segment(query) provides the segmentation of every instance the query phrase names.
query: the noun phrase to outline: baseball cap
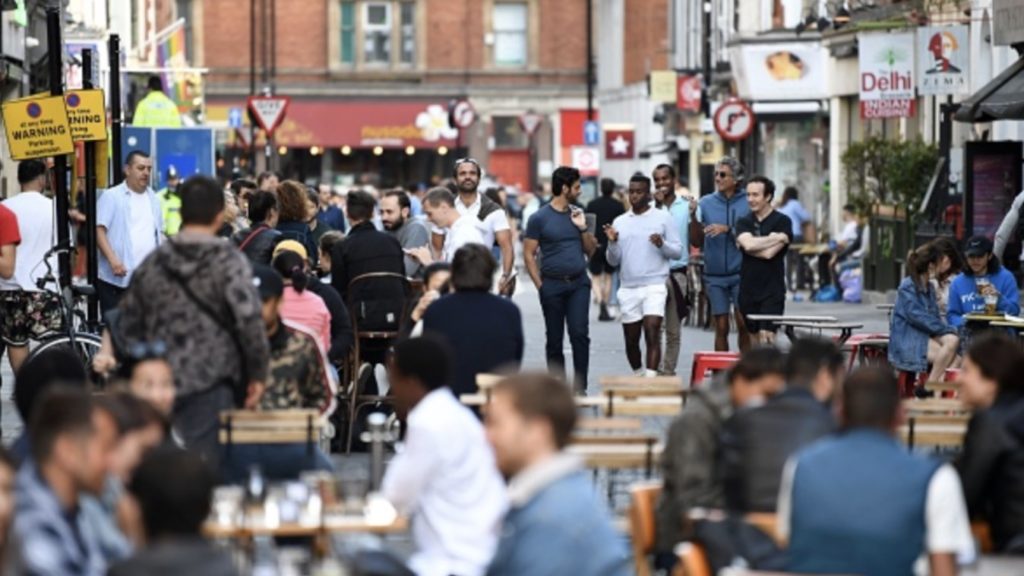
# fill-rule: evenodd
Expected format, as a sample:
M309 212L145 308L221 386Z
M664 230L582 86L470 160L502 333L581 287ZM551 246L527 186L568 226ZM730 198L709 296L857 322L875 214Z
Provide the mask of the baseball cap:
M273 251L272 257L275 257L282 252L287 251L295 252L301 256L303 260L308 260L308 253L306 249L302 244L295 240L283 240L277 244Z
M284 287L283 281L280 275L271 267L260 263L253 263L253 283L256 287L263 302L272 298L278 298L282 296Z
M983 236L973 236L967 241L964 252L966 256L982 256L993 252L993 244L991 240Z

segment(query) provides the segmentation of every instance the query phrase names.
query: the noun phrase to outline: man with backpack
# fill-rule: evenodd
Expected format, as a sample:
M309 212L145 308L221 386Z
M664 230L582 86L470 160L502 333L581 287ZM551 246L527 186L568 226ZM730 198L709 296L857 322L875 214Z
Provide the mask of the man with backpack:
M476 219L486 247L499 246L502 256L501 260L502 274L498 288L501 295L511 295L515 288L515 278L514 274L515 256L512 240L511 228L504 210L500 205L479 193L478 189L482 175L482 168L477 160L470 158L464 158L456 161L454 169L456 185L458 192L455 204L459 213L463 215L468 214ZM432 240L435 251L440 251L444 241L444 230L434 228Z

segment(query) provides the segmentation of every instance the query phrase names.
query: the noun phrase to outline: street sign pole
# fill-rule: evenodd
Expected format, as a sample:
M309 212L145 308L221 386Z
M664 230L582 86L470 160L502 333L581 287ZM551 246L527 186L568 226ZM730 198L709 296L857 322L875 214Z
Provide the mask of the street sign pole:
M110 88L108 94L110 99L111 117L111 146L112 156L110 160L110 183L115 186L121 183L123 179L123 171L120 166L123 161L121 140L123 120L120 81L120 40L118 34L111 34L108 44L110 75Z
M59 5L49 5L46 10L49 63L49 74L50 92L52 96L63 96L63 49L61 15ZM69 210L70 206L67 183L68 173L67 155L55 155L53 159L53 188L55 200L57 231L57 243L61 246L70 246L69 218ZM58 254L59 284L62 289L71 284L72 269L69 251L65 250Z
M96 153L95 142L90 140L83 143L84 149L85 173L85 200L84 204L85 212L87 280L89 286L96 287L98 280L97 239L96 225L97 197L97 183L95 159ZM91 49L87 48L82 51L83 75L83 89L92 89L94 85L92 62L93 54ZM87 322L90 330L95 330L99 328L99 305L96 293L92 292L88 297L87 304Z

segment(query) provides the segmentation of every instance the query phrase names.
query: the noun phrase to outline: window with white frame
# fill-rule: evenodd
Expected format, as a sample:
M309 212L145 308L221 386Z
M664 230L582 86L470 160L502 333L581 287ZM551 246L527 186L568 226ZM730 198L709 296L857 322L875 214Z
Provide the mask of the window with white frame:
M397 67L415 66L418 54L417 19L418 0L340 0L340 26L334 29L340 36L338 62L344 66Z
M390 64L392 49L392 21L391 4L387 2L366 2L363 6L363 31L364 39L363 48L364 62L368 64Z
M527 34L528 8L526 3L511 3L503 2L494 4L493 21L494 44L493 46L494 64L500 66L526 66L528 59L528 39Z

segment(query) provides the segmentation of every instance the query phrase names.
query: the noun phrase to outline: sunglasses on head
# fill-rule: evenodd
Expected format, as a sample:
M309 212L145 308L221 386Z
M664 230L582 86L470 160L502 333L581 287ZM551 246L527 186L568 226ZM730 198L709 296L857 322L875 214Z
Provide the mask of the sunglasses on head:
M127 356L137 362L154 359L165 358L168 352L166 344L161 340L150 342L138 342L128 345Z

